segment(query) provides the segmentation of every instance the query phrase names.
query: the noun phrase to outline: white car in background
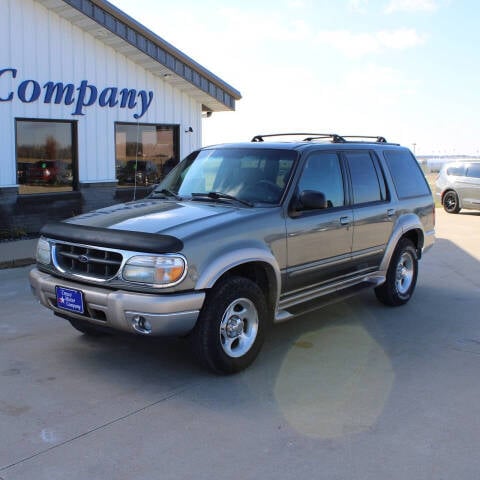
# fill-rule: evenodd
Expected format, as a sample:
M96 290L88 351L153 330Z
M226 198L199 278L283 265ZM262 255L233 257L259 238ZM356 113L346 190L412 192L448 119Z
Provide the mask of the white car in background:
M442 204L446 212L456 214L462 209L476 209L480 210L480 162L466 161L461 162L447 163L443 165L436 181L435 190L436 197Z

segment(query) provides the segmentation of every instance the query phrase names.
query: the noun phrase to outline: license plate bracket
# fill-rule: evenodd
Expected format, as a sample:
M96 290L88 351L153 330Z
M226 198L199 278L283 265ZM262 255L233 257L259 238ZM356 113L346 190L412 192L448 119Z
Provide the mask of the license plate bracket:
M83 292L79 290L58 286L55 287L56 293L57 307L60 309L79 314L84 314L84 309Z

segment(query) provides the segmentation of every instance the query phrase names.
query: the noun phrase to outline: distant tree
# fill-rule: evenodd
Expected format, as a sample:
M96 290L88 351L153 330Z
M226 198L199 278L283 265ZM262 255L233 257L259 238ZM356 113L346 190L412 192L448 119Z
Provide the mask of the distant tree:
M48 136L46 139L45 148L46 158L52 160L56 159L57 157L58 143L53 136Z

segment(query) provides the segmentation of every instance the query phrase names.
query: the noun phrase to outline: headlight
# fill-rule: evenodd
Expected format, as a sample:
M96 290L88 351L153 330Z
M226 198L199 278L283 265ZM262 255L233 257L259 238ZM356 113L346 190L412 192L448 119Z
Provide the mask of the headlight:
M177 283L182 280L186 272L186 262L181 256L145 256L144 255L131 257L126 263L123 269L123 278L128 281L132 282L148 284L156 286L168 286Z
M50 264L51 259L50 250L50 245L48 241L43 238L39 238L37 245L36 256L36 260L38 263L47 265Z

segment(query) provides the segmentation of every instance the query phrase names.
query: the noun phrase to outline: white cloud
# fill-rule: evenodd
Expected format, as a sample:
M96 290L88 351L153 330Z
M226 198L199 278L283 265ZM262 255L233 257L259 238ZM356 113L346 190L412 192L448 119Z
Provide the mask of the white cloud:
M438 5L436 0L390 0L390 1L385 10L385 13L406 12L417 12L421 11L426 12L432 12L438 9Z
M368 0L348 0L347 7L349 10L360 13L365 13L367 9L368 4Z
M419 34L413 29L399 29L392 31L381 31L376 34L378 40L381 45L386 48L401 50L414 47L425 43L426 39L426 35Z
M386 30L369 33L355 33L345 30L323 31L317 35L317 41L321 44L336 48L349 57L360 57L368 54L379 53L387 49L402 50L423 44L426 40L426 36L418 33L413 29L398 29L396 30Z
M301 8L306 8L308 4L307 3L305 0L289 0L286 2L286 6L289 8L294 8L292 9Z

